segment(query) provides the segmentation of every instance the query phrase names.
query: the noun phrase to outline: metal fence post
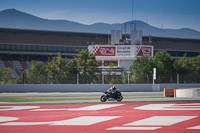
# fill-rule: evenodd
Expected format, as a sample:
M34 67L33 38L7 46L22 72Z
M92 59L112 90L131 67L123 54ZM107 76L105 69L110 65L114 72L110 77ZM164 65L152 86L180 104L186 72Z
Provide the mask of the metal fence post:
M130 79L130 74L128 72L128 84L131 82L129 81Z
M179 73L177 73L177 84L179 84Z
M153 68L153 84L155 84L156 76L156 68Z
M79 74L77 74L77 84L79 84Z
M102 74L102 84L104 84L104 74Z

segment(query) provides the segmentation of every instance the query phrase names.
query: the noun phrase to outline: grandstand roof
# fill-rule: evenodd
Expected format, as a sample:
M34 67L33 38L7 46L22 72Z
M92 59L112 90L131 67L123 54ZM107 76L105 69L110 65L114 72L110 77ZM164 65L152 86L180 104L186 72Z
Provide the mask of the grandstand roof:
M8 44L6 43L15 44L23 44L30 45L28 44L47 45L55 45L76 46L87 46L93 44L108 44L108 39L110 39L110 34L87 33L73 32L48 31L40 30L32 30L18 29L0 28L0 44ZM155 50L182 51L193 51L200 52L200 39L190 39L176 38L156 37L151 37L151 41L152 41L151 45L153 45ZM148 42L150 37L144 36L143 39L144 42Z
M4 28L0 28L0 34L1 38L0 39L0 43L25 44L31 44L50 45L61 45L80 46L86 46L91 44L94 43L98 44L107 43L108 38L108 34L100 34L90 33L70 32L50 31L35 30L15 29Z

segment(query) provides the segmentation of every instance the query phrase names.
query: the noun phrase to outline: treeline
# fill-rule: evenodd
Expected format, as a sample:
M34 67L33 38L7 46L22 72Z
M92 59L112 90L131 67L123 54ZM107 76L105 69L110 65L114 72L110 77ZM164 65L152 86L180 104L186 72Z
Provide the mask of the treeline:
M13 80L11 73L12 69L11 68L7 68L3 70L0 71L1 72L1 76L2 84L73 84L77 82L77 73L81 74L81 83L86 84L88 83L88 79L92 79L90 81L94 80L95 78L95 72L98 72L97 65L97 61L96 63L95 57L86 50L81 50L78 55L74 57L71 61L67 61L67 58L62 58L61 54L59 52L57 56L56 56L49 59L47 63L44 63L40 61L32 61L32 65L25 70L19 77L17 80Z
M74 84L78 83L83 84L99 84L103 83L108 84L116 84L139 83L152 83L153 75L153 68L156 68L156 83L174 83L178 82L183 83L200 83L200 55L196 57L190 58L186 58L186 55L179 59L175 59L168 53L164 51L160 51L156 52L154 58L150 57L141 57L136 59L133 63L130 68L130 74L124 71L120 76L115 74L110 71L108 75L103 75L98 68L98 66L94 56L86 50L81 50L79 54L69 61L68 62L66 58L62 58L60 53L55 57L50 58L47 63L45 63L38 61L32 61L32 66L28 67L26 71L21 74L17 80L13 80L11 74L12 68L7 68L0 71L2 84ZM114 67L111 63L110 68Z
M147 80L152 83L153 75L153 68L156 68L156 82L159 83L173 83L178 82L185 83L189 82L190 83L200 83L200 55L192 58L186 58L185 54L184 57L178 59L174 59L168 52L163 51L159 51L155 54L154 58L145 57L137 58L132 65L130 69L130 73L132 82L135 83L143 83L147 82Z

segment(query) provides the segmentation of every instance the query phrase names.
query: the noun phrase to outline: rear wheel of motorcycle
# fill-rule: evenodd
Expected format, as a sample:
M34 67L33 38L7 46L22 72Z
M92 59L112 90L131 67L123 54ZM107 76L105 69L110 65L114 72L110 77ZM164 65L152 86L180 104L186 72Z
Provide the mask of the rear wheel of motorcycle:
M100 98L101 103L102 102L105 102L107 99L105 95L102 95Z
M123 98L122 96L118 96L117 99L118 102L121 102Z

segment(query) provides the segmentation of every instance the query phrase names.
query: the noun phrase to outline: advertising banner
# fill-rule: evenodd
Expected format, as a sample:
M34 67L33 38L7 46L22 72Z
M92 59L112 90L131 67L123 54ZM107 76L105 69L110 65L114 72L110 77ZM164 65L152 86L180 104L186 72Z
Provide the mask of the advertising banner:
M136 46L136 54L137 52L136 56L152 56L153 52L152 46Z
M88 49L96 56L115 56L116 54L116 49L113 45L113 47L105 46L93 46L92 49Z
M90 52L94 54L96 56L106 56L123 57L130 57L149 56L153 56L153 46L141 45L117 45L113 46L109 45L111 46L101 45L92 45L94 46L89 46L88 48Z
M116 56L134 56L134 51L132 46L128 46L124 45L126 46L116 46L117 52L116 51Z

